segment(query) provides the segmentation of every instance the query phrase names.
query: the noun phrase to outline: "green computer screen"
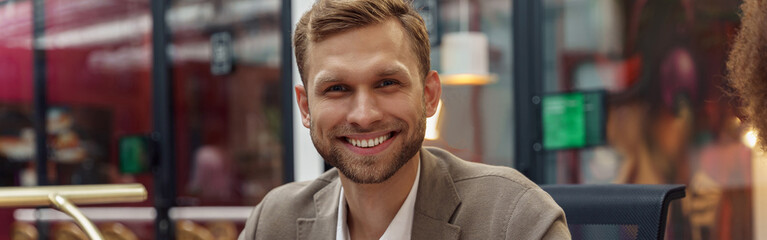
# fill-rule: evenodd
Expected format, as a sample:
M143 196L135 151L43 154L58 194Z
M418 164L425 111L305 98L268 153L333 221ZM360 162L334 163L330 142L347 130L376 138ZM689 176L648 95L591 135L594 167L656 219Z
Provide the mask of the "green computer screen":
M543 144L544 149L548 150L581 148L591 146L604 144L605 140L604 134L605 124L604 115L605 111L604 102L604 91L592 91L590 92L576 92L556 94L551 94L544 96L542 100Z

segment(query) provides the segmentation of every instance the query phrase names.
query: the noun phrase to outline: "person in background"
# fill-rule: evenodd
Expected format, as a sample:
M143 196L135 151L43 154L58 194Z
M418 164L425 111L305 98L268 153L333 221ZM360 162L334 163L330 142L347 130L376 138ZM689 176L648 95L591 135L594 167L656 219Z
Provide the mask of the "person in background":
M194 170L187 190L204 202L225 202L233 197L233 183L229 163L226 155L224 151L218 147L210 145L205 145L196 150L194 156Z
M741 25L732 47L727 64L728 80L734 94L741 100L746 122L750 123L757 131L759 145L763 150L767 150L767 0L745 0L741 6L742 14Z
M325 161L335 167L313 181L287 184L273 190L256 206L239 238L244 239L570 239L563 211L547 193L514 169L480 164L462 160L442 149L423 147L426 118L435 114L441 93L441 84L437 72L430 69L430 46L424 22L412 6L402 0L319 0L298 22L293 41L298 68L303 84L294 87L303 125L308 128L314 145Z

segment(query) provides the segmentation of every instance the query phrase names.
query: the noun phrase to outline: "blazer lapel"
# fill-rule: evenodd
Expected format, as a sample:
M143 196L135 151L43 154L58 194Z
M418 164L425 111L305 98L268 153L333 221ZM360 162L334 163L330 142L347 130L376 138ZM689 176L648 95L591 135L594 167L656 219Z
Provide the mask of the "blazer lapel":
M458 239L460 236L460 227L450 223L451 218L461 202L456 190L451 176L448 171L447 167L432 154L422 147L420 151L421 157L421 176L416 201L412 232L412 239Z
M411 238L415 240L420 239L458 239L460 235L460 227L450 223L451 218L461 202L454 185L452 178L445 165L425 149L421 148L420 152L421 158L421 178L419 182L419 188L417 193ZM337 210L340 193L340 182L336 176L329 185L315 194L314 201L317 213L314 217L302 218L297 219L297 238L302 240L315 239L335 239L335 235L337 219Z
M340 192L340 181L336 176L329 185L317 192L314 196L314 200L316 212L315 218L297 218L297 239L335 239L337 218L337 214Z

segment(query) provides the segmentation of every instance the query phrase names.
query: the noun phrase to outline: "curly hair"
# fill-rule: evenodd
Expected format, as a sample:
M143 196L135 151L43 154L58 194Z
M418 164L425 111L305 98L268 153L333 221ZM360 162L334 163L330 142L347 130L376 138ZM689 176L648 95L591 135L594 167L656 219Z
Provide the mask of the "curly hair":
M767 0L745 0L741 6L742 14L741 27L734 41L727 65L729 85L733 88L735 94L740 98L745 115L745 119L757 129L759 142L762 149L767 150Z

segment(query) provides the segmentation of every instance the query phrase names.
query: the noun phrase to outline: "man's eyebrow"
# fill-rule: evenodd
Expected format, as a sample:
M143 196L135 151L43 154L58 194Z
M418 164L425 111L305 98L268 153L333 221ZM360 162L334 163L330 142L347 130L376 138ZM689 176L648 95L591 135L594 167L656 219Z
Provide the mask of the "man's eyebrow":
M341 79L338 78L332 75L324 74L318 75L320 76L315 77L315 83L317 86L321 86L327 84L341 82Z
M321 86L343 82L343 79L339 78L335 74L321 73L314 78L314 83L317 86ZM403 74L407 74L407 69L402 66L396 65L392 66L389 66L380 70L376 75L379 77L386 77Z
M402 68L404 67L398 66L391 66L386 68L385 68L378 73L377 75L380 77L384 77L388 76L397 75L401 73L405 73L406 71L407 70Z

